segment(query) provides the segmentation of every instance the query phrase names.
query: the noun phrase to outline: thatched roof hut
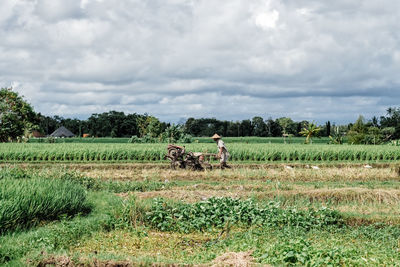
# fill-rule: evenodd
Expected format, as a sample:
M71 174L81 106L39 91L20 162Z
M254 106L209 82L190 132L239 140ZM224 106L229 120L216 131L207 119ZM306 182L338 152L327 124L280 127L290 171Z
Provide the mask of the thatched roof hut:
M63 126L61 126L61 127L54 131L50 136L53 137L73 137L76 135L74 134L69 130Z

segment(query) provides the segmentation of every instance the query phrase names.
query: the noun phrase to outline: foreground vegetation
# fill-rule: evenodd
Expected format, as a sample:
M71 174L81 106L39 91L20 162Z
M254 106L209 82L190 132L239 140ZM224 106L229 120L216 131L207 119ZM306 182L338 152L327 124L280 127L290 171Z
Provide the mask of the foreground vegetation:
M65 263L145 265L157 262L163 264L227 264L227 260L242 260L246 263L259 263L276 265L341 266L399 266L400 258L400 188L399 175L395 165L383 164L368 169L360 165L320 165L319 169L308 168L304 165L295 165L290 169L278 164L267 166L236 166L234 170L216 170L204 172L171 171L159 165L131 164L94 165L82 164L60 166L41 164L25 164L19 166L2 165L0 171L0 182L6 181L14 186L39 183L46 181L60 185L68 184L73 190L60 190L77 196L86 191L86 198L82 202L90 208L77 213L67 213L57 218L45 215L32 224L10 229L0 235L0 263L9 266ZM53 206L41 205L37 200L49 196L54 197L53 189L43 185L42 190L34 190L35 194L24 193L25 199L36 200L19 204L20 208L35 207L45 210ZM20 203L22 196L14 190L15 194L7 199L7 203ZM1 229L5 225L0 219Z
M0 162L40 162L44 161L55 162L114 162L118 161L129 162L141 161L154 162L165 162L166 148L166 144L19 144L13 143L11 144L0 144ZM289 145L279 144L251 144L233 143L228 145L230 156L230 160L238 162L246 161L259 162L272 162L276 161L293 162L359 161L368 162L393 161L400 160L400 150L394 146L380 146L344 145L340 146L330 145L305 145L293 144ZM216 149L215 144L186 144L187 151L215 153Z
M44 221L49 221L58 219L63 216L69 217L81 213L88 213L92 207L86 200L86 193L82 187L69 181L55 180L45 178L25 179L5 178L0 180L0 234L8 231L25 228L37 225Z

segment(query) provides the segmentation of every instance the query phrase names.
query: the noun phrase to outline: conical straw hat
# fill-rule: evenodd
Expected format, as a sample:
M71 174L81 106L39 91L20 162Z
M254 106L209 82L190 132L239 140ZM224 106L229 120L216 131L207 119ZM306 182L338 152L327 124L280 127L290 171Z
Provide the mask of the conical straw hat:
M219 134L215 134L210 138L215 139L221 139L221 136L217 135Z

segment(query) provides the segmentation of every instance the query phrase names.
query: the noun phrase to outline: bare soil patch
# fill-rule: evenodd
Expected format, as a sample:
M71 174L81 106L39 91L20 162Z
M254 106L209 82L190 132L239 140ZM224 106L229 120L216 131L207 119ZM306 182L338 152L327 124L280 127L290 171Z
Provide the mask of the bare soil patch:
M253 251L249 251L247 252L228 252L221 255L217 257L216 258L211 264L212 267L223 267L227 266L234 267L245 267L254 266L254 259L251 255Z
M43 260L39 262L38 267L56 266L57 267L69 267L78 266L80 265L75 264L72 259L66 256L51 256L51 257L44 259Z

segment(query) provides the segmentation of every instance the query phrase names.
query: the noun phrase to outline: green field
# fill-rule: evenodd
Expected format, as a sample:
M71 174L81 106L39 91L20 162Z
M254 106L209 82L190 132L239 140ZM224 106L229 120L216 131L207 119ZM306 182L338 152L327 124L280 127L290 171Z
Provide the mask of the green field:
M400 266L400 184L397 170L387 167L367 169L360 167L330 166L322 167L318 170L299 167L289 170L278 164L267 168L261 166L249 168L244 166L229 170L216 170L204 172L172 171L158 166L126 164L67 165L63 167L54 165L2 165L0 171L0 227L0 264L7 266L37 266L71 264L114 266L151 266L156 263L160 266L171 264L197 264L226 266L230 264L268 264L274 266Z
M94 144L72 143L0 143L0 265L9 266L135 266L195 265L236 266L268 265L275 266L400 266L400 173L399 168L400 152L397 146L364 146L313 144L238 143L232 139L225 142L230 152L232 169L215 169L205 171L171 170L163 158L166 153L166 144L116 144L104 143ZM189 151L216 153L215 143L199 143L184 144ZM214 168L218 162L213 160Z
M18 144L14 143L10 144L0 144L0 162L165 162L164 157L166 153L166 144L81 144L77 143L67 144ZM234 162L256 162L260 163L275 162L346 162L350 161L365 162L379 162L396 161L400 160L400 150L397 146L381 145L377 146L369 145L323 145L315 144L311 145L297 144L260 144L226 143L230 154L230 160ZM217 153L216 144L191 143L193 144L182 144L189 151L200 152Z

